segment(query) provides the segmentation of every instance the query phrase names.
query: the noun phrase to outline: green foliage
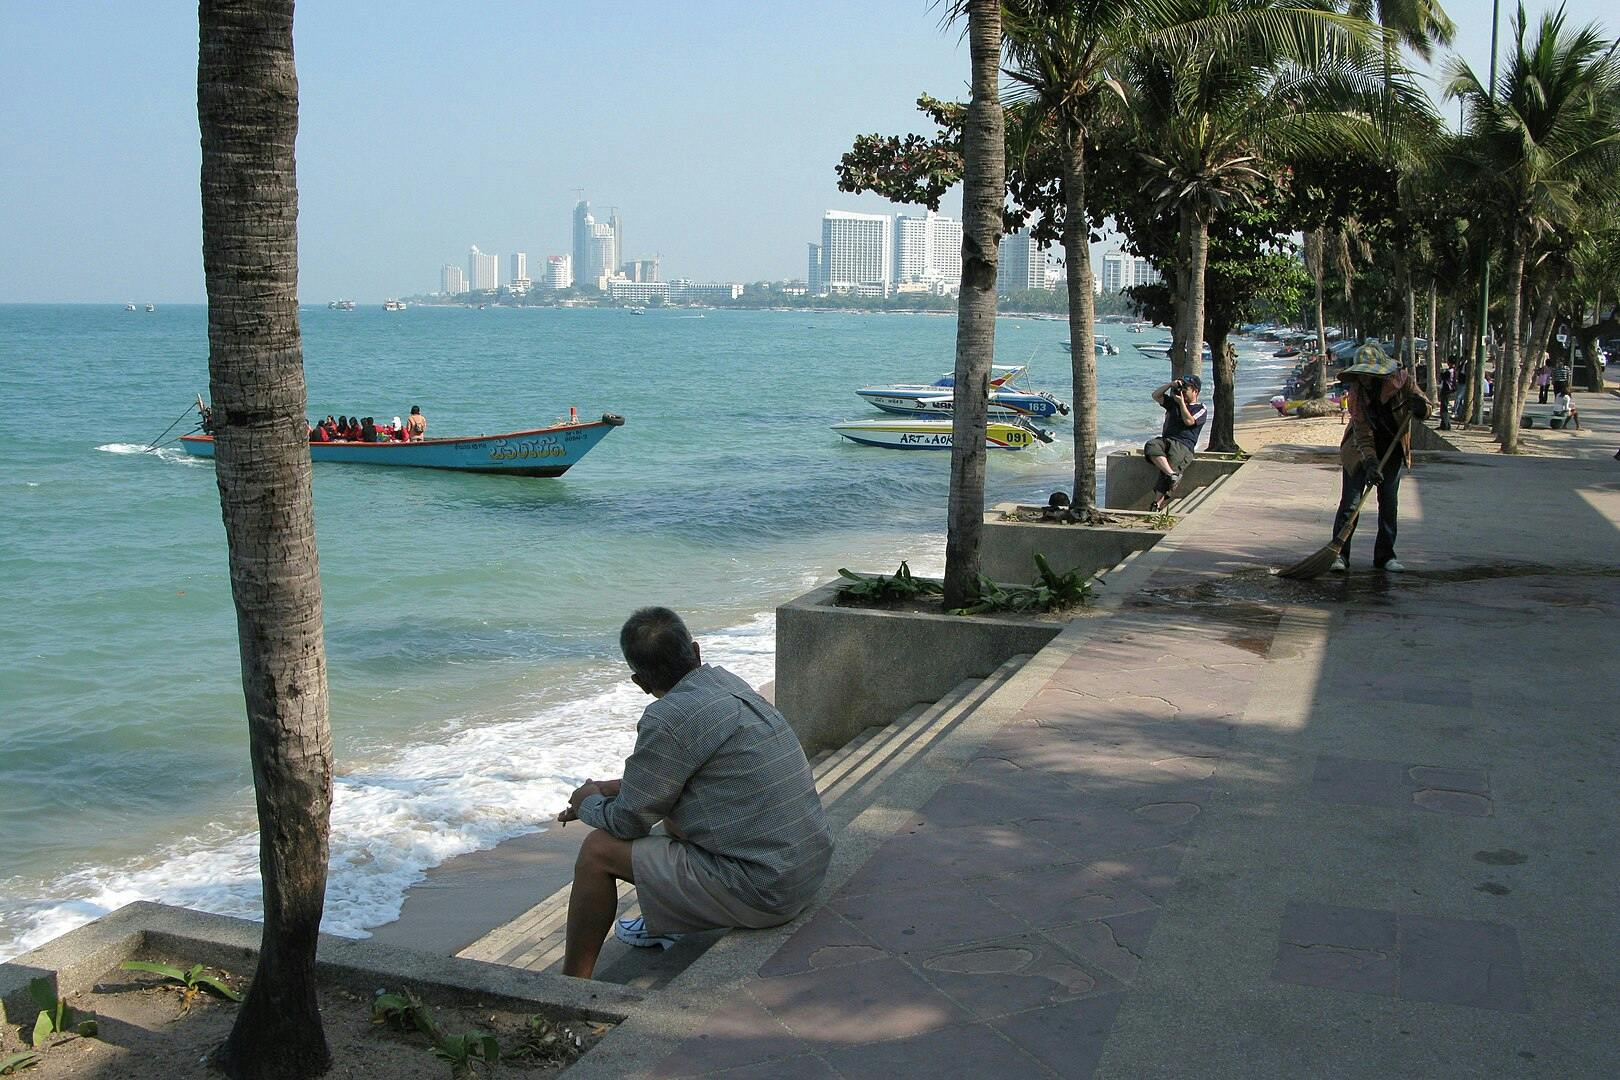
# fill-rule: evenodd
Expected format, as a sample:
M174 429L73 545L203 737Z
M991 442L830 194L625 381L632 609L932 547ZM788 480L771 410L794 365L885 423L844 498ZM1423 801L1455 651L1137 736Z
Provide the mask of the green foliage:
M240 1002L243 996L218 977L208 974L204 965L196 964L186 969L164 964L144 961L126 961L120 965L121 969L157 974L174 981L183 989L185 1006L188 1007L197 994L206 989L221 997L234 1002Z
M411 1018L411 1001L406 995L384 992L375 996L370 1009L370 1019L372 1024L392 1026L400 1030L414 1030L415 1026Z
M433 1049L434 1055L447 1062L453 1079L460 1080L475 1076L474 1063L480 1060L492 1067L499 1062L501 1054L497 1039L489 1033L462 1033L464 1034L442 1036Z
M895 575L889 578L882 575L865 576L840 567L838 574L849 582L841 588L840 595L860 603L873 605L911 601L928 596L942 595L943 587L939 582L913 577L906 561L902 561Z
M1030 586L1013 586L1005 588L980 575L979 602L962 608L953 609L952 614L967 615L1002 612L1015 613L1046 613L1064 610L1088 602L1093 588L1092 580L1075 570L1060 575L1053 571L1043 554L1036 553L1035 559L1038 575Z
M42 1059L42 1055L33 1051L12 1052L0 1058L0 1075L11 1075L23 1069L29 1068L39 1063Z
M96 1019L92 1014L82 1013L70 1007L64 999L59 999L49 978L41 977L30 980L28 988L31 1000L40 1010L32 1030L31 1041L33 1046L37 1048L44 1045L45 1040L55 1034L75 1034L87 1037L96 1036L98 1028Z

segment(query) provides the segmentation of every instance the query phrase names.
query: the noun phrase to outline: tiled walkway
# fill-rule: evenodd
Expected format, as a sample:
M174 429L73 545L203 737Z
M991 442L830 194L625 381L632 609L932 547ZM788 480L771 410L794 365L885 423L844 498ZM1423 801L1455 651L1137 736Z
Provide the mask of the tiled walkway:
M1266 573L1322 544L1338 483L1334 468L1311 454L1250 464L1157 558L1150 580L1118 613L1052 645L1070 651L1049 681L756 972L724 998L652 1074L742 1077L1592 1076L1620 1076L1620 880L1614 835L1620 696L1603 661L1620 626L1620 463L1463 458L1425 465L1404 486L1401 556L1415 571L1394 579L1358 566L1350 578L1291 584Z

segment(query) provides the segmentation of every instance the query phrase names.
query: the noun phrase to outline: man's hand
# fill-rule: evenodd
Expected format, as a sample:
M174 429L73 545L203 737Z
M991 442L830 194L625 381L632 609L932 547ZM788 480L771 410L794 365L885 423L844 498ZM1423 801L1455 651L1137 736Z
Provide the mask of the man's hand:
M1380 466L1375 462L1366 464L1363 476L1363 487L1377 487L1385 481Z
M569 806L559 813L557 820L562 823L578 819L578 810L584 800L594 795L607 793L602 790L604 785L588 780L570 795ZM617 794L617 781L611 782Z

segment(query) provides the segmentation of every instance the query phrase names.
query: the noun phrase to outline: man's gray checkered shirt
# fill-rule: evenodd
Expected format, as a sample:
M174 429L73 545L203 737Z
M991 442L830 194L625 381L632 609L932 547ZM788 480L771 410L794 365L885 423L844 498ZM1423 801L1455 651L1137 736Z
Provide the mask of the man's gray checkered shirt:
M739 678L723 669L704 664L647 707L639 723L636 747L627 761L617 797L589 796L578 809L580 819L626 841L644 836L666 817L690 846L692 856L751 908L774 913L802 907L818 889L832 853L831 838L811 771L796 735L780 713Z

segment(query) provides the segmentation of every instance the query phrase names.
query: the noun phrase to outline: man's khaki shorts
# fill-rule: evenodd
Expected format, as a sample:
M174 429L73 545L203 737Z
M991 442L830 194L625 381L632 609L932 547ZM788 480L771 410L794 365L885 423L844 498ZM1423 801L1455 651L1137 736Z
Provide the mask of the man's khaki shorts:
M652 835L634 840L631 846L632 872L642 913L648 931L655 934L684 933L721 928L768 928L788 922L798 914L797 910L784 914L767 913L748 906L731 893L697 861L691 858L687 842L664 835Z

